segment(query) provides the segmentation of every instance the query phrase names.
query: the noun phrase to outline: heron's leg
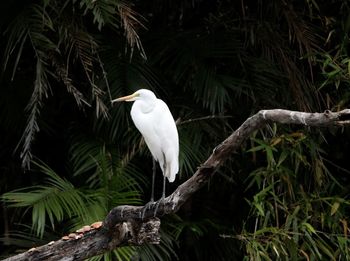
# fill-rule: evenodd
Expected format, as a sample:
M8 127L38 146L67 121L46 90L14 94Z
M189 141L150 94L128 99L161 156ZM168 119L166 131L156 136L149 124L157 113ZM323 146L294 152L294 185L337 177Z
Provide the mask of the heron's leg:
M162 196L156 203L156 207L154 213L154 217L156 216L159 206L162 203L164 203L165 197L166 182L166 178L164 175L163 180L163 187Z
M166 167L167 167L166 165L165 156L163 153L164 159L164 165L163 182L163 186L162 197L156 202L156 206L154 214L154 218L156 216L159 206L162 203L164 203L165 196L166 184L166 178L165 174L167 170Z
M165 198L166 184L166 178L164 175L163 180L163 185L162 198L164 199Z
M167 164L165 155L163 152L164 163L163 167L164 171L163 176L163 185L162 198L160 199L164 199L165 197L166 180L166 176L165 173L167 173Z
M154 186L155 182L156 168L156 160L153 158L152 157L153 161L153 169L152 182L152 186L151 197L150 202L154 202Z
M150 201L146 204L141 214L141 218L144 219L145 213L147 210L148 208L149 210L154 203L154 188L155 184L156 168L156 161L152 156L153 161L153 165L152 170L153 171L152 176L152 184L151 197Z

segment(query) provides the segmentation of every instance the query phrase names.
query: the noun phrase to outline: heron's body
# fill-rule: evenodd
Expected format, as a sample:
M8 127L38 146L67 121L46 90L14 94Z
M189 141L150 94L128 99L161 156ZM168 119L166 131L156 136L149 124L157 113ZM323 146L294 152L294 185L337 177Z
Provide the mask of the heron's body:
M168 178L169 182L173 182L179 169L178 156L179 158L179 141L178 134L175 122L169 109L165 102L157 98L153 92L145 89L140 89L131 95L122 97L114 100L111 102L127 101L134 102L131 111L131 115L133 122L144 138L147 145L153 157L159 164L164 176L163 193L163 199L165 194L165 177ZM152 194L151 201L153 201L153 184L152 187ZM154 181L155 172L152 177Z
M140 99L135 100L131 110L131 115L133 122L144 138L147 145L153 157L159 164L164 176L171 182L174 181L179 168L178 162L179 148L178 132L174 120L166 103L156 97L150 90L149 93Z

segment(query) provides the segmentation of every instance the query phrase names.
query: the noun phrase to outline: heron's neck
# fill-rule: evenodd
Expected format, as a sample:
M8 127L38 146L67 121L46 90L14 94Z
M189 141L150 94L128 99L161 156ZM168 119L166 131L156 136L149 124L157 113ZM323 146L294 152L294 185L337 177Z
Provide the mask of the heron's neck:
M154 108L156 104L156 99L148 99L146 100L139 100L135 101L135 105L138 106L143 113L147 113L151 112Z

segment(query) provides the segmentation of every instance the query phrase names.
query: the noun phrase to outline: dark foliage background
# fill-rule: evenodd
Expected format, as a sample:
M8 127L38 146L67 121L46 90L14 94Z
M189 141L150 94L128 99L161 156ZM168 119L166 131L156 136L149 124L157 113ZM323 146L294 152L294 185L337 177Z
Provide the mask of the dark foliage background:
M197 166L210 155L212 149L226 137L248 117L261 109L283 108L310 112L348 108L350 96L349 21L349 1L293 0L184 1L70 0L2 1L0 5L0 49L1 53L0 98L0 150L1 238L0 253L4 257L59 238L70 231L103 218L111 207L123 204L144 204L149 198L152 163L150 154L130 118L130 104L111 105L110 100L143 88L151 89L167 103L177 121L180 138L180 173L175 183L168 186L168 193L193 174ZM162 219L162 242L161 246L125 247L92 259L101 260L349 260L349 161L349 129L312 129L300 126L272 125L256 132L202 190L176 214ZM155 188L162 187L159 178Z

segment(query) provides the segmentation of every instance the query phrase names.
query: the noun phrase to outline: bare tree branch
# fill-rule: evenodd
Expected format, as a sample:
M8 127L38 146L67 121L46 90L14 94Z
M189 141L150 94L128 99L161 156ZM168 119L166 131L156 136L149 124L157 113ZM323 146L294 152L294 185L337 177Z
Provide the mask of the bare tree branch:
M158 244L160 240L158 232L161 223L157 217L177 212L181 206L213 176L215 172L233 152L237 150L244 141L256 130L263 127L267 122L274 122L284 124L300 124L315 127L341 126L350 124L350 108L339 112L309 113L276 109L274 110L263 110L247 119L243 124L226 139L215 148L207 160L200 166L192 177L182 184L169 196L160 204L155 218L154 215L154 205L149 208L142 206L119 206L112 209L103 222L102 226L82 233L77 233L59 240L6 259L3 261L22 260L82 260L125 245L141 245L145 243ZM144 220L140 217L144 211Z

